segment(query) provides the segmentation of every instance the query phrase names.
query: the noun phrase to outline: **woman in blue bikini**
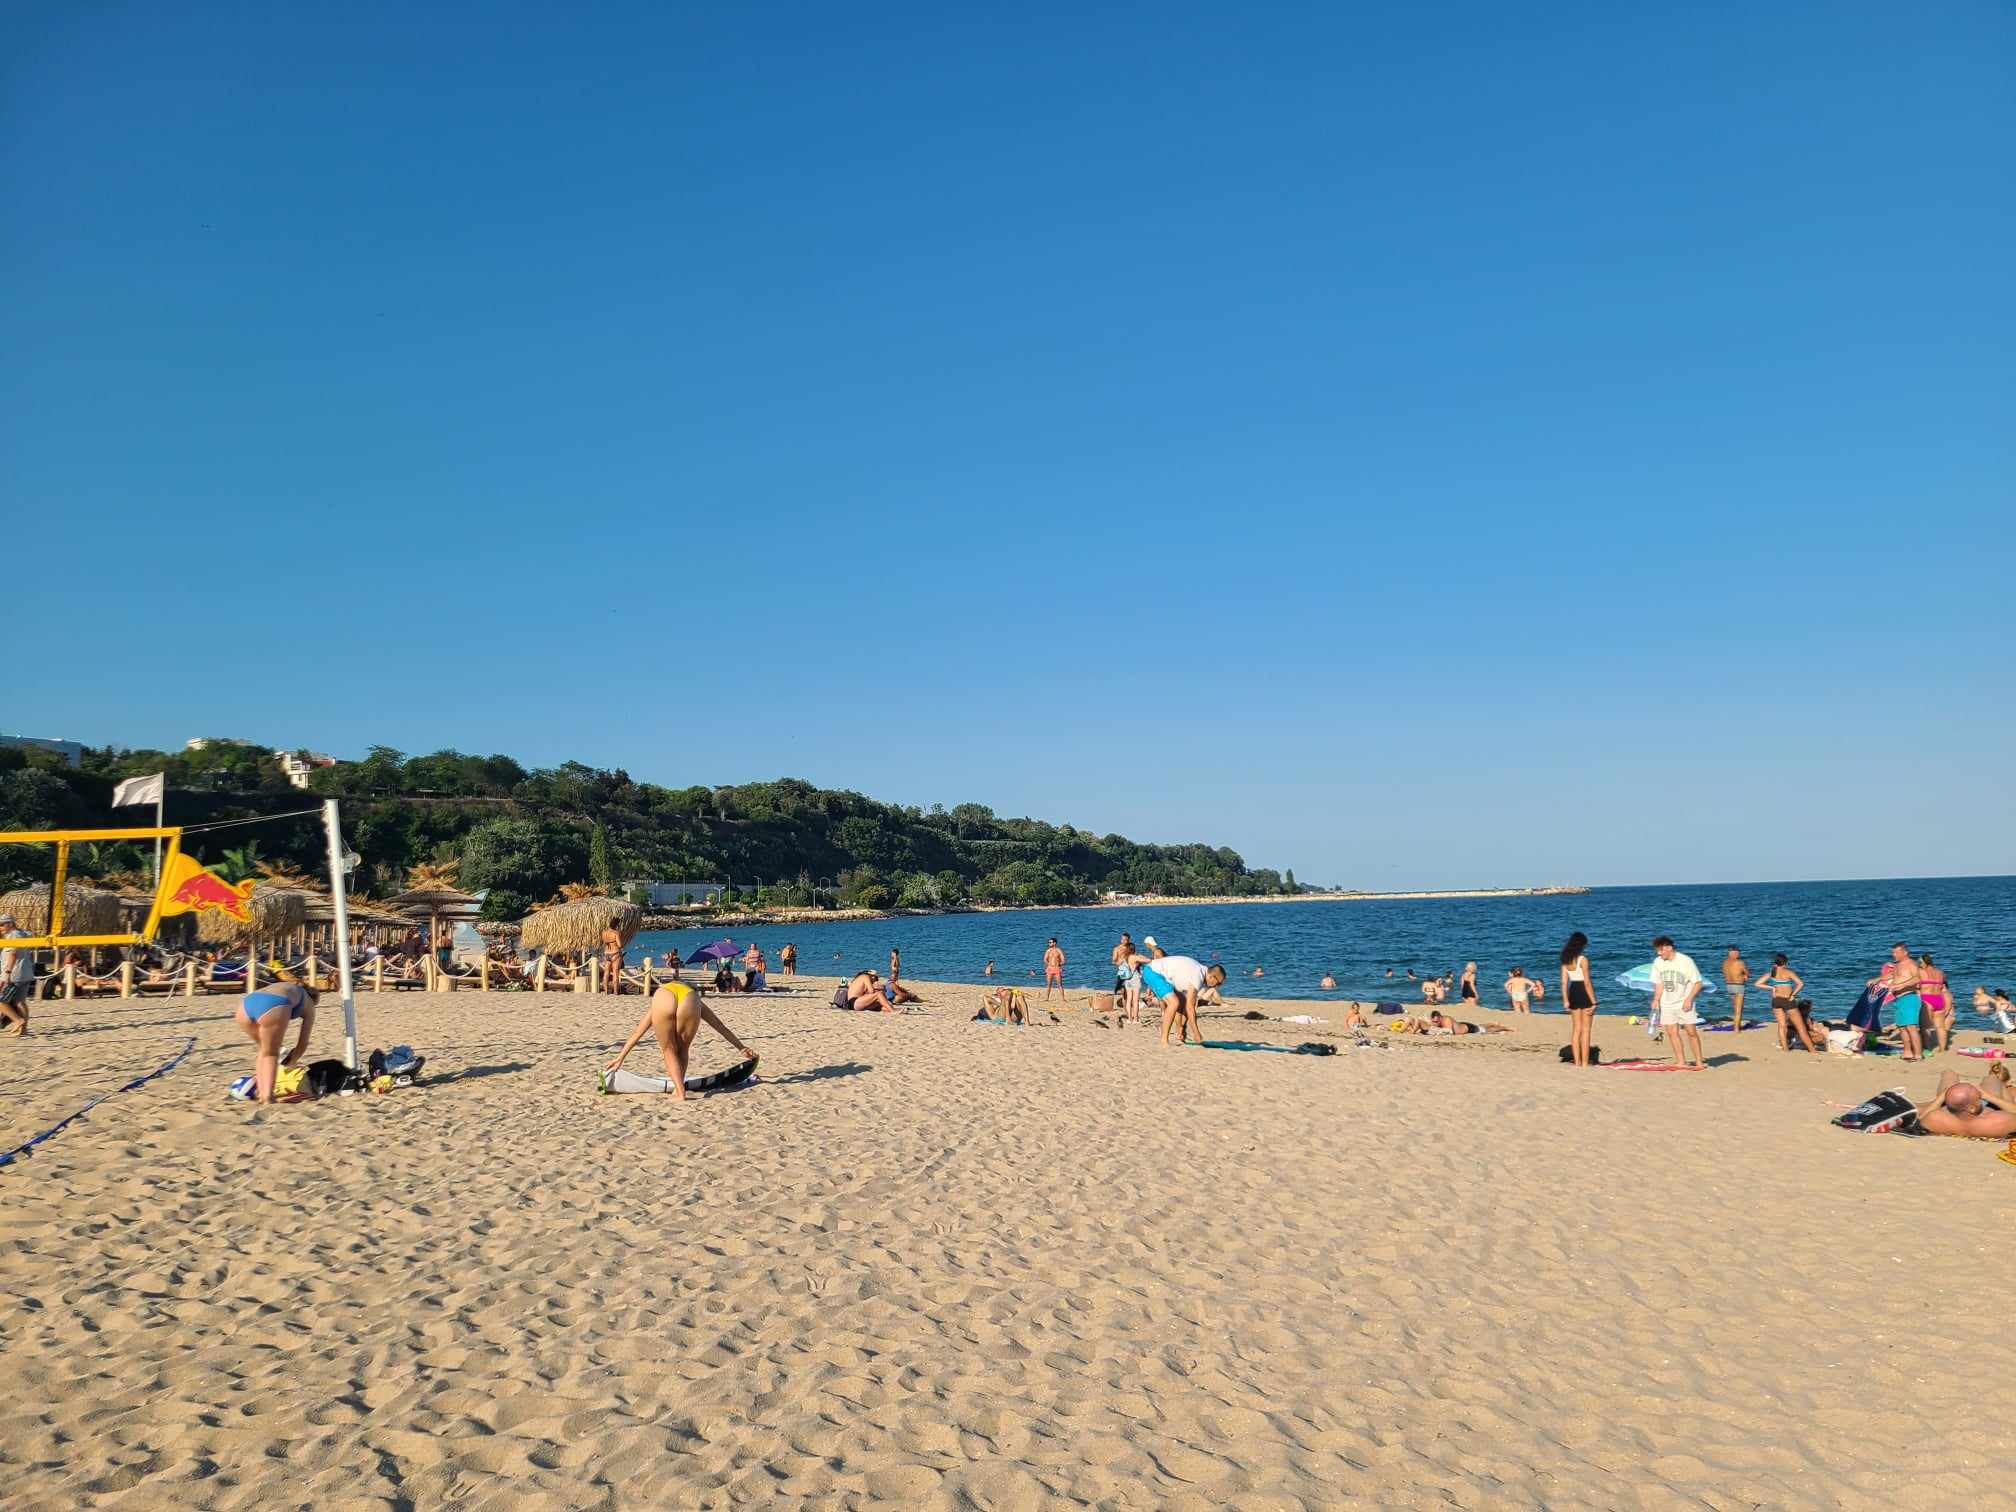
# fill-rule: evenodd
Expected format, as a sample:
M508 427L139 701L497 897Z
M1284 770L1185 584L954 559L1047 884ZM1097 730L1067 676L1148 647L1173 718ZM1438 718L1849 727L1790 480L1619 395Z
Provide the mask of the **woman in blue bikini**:
M254 1100L260 1103L271 1103L279 1066L293 1067L303 1059L311 1034L319 995L316 990L301 983L281 982L244 996L235 1018L255 1045ZM298 1021L301 1029L292 1051L282 1058L281 1049L289 1022Z
M1803 1014L1798 1007L1799 994L1803 991L1803 979L1789 967L1787 957L1781 953L1774 956L1771 971L1758 982L1770 991L1772 1008L1776 1022L1778 1046L1782 1052L1791 1049L1787 1031L1796 1035L1809 1054L1821 1053Z

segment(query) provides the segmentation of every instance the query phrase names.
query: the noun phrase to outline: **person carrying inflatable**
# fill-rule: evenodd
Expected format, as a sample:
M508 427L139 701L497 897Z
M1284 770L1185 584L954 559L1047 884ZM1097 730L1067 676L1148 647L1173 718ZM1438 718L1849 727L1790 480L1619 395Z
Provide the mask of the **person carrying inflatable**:
M633 1032L612 1061L605 1068L605 1075L614 1073L647 1032L655 1033L660 1046L672 1095L679 1100L686 1100L685 1076L692 1045L703 1020L720 1034L753 1065L760 1058L713 1013L696 987L676 981L659 985Z

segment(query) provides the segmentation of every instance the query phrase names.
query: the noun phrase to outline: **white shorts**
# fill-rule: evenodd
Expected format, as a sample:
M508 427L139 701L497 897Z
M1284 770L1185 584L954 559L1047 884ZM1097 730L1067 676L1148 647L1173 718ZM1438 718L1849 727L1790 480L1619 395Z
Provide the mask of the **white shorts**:
M1661 1005L1657 1010L1662 1027L1692 1027L1698 1025L1699 1017L1693 1005L1690 1004L1683 1009L1669 1007Z

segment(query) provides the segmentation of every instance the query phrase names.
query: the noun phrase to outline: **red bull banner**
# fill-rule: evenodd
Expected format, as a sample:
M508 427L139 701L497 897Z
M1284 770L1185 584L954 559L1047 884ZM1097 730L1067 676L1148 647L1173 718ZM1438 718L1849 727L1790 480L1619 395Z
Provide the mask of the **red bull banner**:
M226 883L194 858L177 850L165 865L158 895L159 916L164 918L192 912L219 911L241 922L250 922L249 900L256 884L250 880L235 884Z

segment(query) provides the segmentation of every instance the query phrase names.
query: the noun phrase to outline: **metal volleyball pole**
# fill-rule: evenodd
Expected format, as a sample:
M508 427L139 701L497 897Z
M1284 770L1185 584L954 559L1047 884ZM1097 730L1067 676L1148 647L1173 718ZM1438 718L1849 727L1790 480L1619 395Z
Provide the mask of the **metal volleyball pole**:
M357 1035L347 909L346 872L344 867L338 801L331 799L324 802L323 809L328 845L329 867L335 926L339 984L344 1015L345 1033L344 1062L352 1072L358 1068Z

